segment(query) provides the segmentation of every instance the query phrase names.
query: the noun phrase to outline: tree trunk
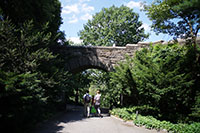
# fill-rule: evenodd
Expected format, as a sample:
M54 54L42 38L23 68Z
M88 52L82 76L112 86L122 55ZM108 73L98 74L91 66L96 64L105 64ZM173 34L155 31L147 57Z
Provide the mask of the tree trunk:
M76 92L75 101L77 105L78 103L78 99L79 93L78 92L78 88L77 87Z
M120 104L123 108L123 94L120 94Z

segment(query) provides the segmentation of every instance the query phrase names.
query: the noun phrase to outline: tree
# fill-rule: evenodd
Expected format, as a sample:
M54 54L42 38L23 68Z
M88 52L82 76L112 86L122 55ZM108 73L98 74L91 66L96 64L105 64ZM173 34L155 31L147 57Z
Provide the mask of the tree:
M59 30L60 25L62 24L61 13L61 3L57 0L28 0L30 1L24 0L17 1L15 0L1 0L0 5L0 14L3 18L4 20L7 18L18 28L22 27L24 23L24 22L32 20L35 30L39 30L43 28L43 26L47 24L48 22L48 27L47 32L52 34L51 36L51 40L52 44L56 43L58 39L60 40L64 40L59 38L61 38L63 37L63 33L60 31ZM57 33L60 33L58 36Z
M61 94L67 92L67 87L70 81L68 80L69 78L68 74L60 67L58 67L59 61L57 57L51 53L48 47L47 47L50 41L51 34L46 32L47 27L45 26L39 31L35 30L34 26L31 21L24 23L19 29L7 19L0 21L0 89L0 105L2 108L0 111L0 130L6 129L9 132L26 132L24 129L33 125L37 122L45 118L51 113L59 108L62 103ZM7 128L11 126L14 128Z
M44 46L48 44L50 36L49 34L44 34L44 32L38 32L34 31L33 25L29 22L23 24L23 26L19 29L9 21L7 19L0 22L0 57L1 55L0 64L0 87L1 85L0 105L3 109L0 111L1 117L0 119L1 127L6 128L10 123L10 121L13 121L12 126L13 128L8 130L11 132L10 130L20 129L24 122L25 128L32 120L34 121L37 117L34 118L35 115L38 115L38 113L33 107L38 107L45 102L44 89L40 86L45 82L41 82L40 76L41 72L37 71L41 64L51 59L56 58L52 54L47 48L43 48L40 46ZM30 115L24 112L28 112L32 115ZM41 111L39 107L38 111ZM14 130L17 132L19 130ZM28 117L28 119L25 118Z
M22 0L18 1L12 0L2 0L0 4L0 8L2 9L2 16L5 18L9 17L9 18L12 22L14 24L17 26L22 26L23 23L28 20L33 20L34 26L39 29L45 24L48 22L51 29L51 31L56 31L58 30L61 23L61 18L60 14L61 10L61 5L59 1L57 0L28 0L30 1Z
M54 55L51 51L52 46L59 46L58 39L62 41L64 38L63 33L58 30L61 23L60 10L60 2L57 0L33 0L27 1L23 0L19 1L9 0L4 0L0 2L0 80L0 105L2 108L0 112L0 131L5 129L9 132L27 132L25 129L35 124L39 121L46 119L54 112L63 108L65 103L63 95L67 93L69 96L69 85L71 81L69 81L69 75L63 68L63 55L58 54ZM14 128L7 128L11 126Z
M189 114L195 119L199 119L199 105L195 105L199 103L199 77L197 76L199 72L199 64L195 60L195 54L193 46L182 46L175 44L171 45L157 45L146 48L136 52L133 58L131 57L117 66L115 66L115 71L110 73L110 88L106 91L111 93L109 97L113 99L113 103L120 100L120 94L124 94L124 100L126 100L127 106L138 106L142 107L148 106L156 112L150 112L153 110L147 110L149 114L155 115L155 117L176 122L179 120L186 120ZM128 103L129 100L132 103Z
M114 102L118 102L117 104L121 103L120 104L120 106L129 106L130 104L133 105L137 105L138 103L138 91L137 91L135 82L132 76L131 70L130 68L130 64L132 64L132 60L128 57L126 58L126 62L121 62L116 66L115 67L115 71L110 73L110 83L109 81L110 86L113 86L107 91L110 91L109 97L114 100L112 101Z
M149 5L144 5L144 10L148 13L146 13L150 19L153 23L152 26L151 26L156 33L167 33L177 38L177 37L186 38L191 37L193 41L193 43L195 43L197 35L199 31L200 27L200 1L198 0L156 0L155 2L148 6Z
M98 13L94 15L92 20L88 20L87 24L85 26L84 24L84 29L79 32L79 35L82 40L83 38L83 43L86 45L90 44L93 45L111 46L114 44L117 46L123 46L129 43L136 43L140 41L143 41L146 37L147 39L149 35L144 33L144 28L140 27L142 26L142 22L138 20L140 16L136 13L132 11L134 10L122 5L121 7L117 7L113 6L109 8L104 8Z
M40 32L34 30L33 25L31 21L28 22L23 24L21 28L19 28L19 29L8 20L7 19L5 20L0 22L0 52L1 59L0 60L0 66L2 70L6 71L19 73L28 72L37 72L38 67L44 62L56 57L52 55L52 54L46 47L48 44L50 40L51 34L46 34L43 32L48 27L43 27L42 31Z
M110 101L113 100L111 96L110 98L110 95L114 95L111 89L110 91L108 86L109 80L109 73L106 72L102 70L94 69L89 69L85 71L81 74L83 74L85 78L88 78L89 83L85 82L89 85L89 90L91 95L94 96L95 96L97 90L101 90L100 91L102 95L101 99L102 99L103 103L102 101L102 107L110 107ZM82 84L84 83L83 81Z

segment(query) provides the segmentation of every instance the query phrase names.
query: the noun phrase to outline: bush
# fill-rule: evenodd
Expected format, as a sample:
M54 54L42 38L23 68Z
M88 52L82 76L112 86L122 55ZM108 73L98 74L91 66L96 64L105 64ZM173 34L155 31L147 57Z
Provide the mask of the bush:
M200 131L200 123L194 122L196 123L188 124L182 124L184 123L174 124L173 123L166 121L162 121L158 120L151 116L146 116L138 115L136 120L136 115L133 110L138 107L133 107L131 108L117 108L110 111L111 115L114 115L121 118L125 120L133 120L133 123L138 126L144 126L148 129L164 130L162 129L164 129L171 132L186 133L199 133Z
M151 115L160 120L165 120L169 121L173 123L184 122L188 122L191 120L198 122L199 118L199 90L199 77L196 75L199 75L200 66L198 62L196 62L197 54L193 47L186 46L182 46L178 44L172 44L166 45L156 44L158 45L151 46L147 48L144 48L136 52L133 57L127 57L126 61L120 63L115 67L115 71L110 73L110 87L109 89L112 94L110 98L114 99L114 102L121 103L121 106L136 106L127 110L130 112L135 112L137 109L141 115ZM121 100L123 97L123 101Z
M142 106L135 106L127 108L124 108L130 113L136 113L137 110L139 114L144 115L148 115L157 116L155 115L159 113L159 109L154 107L152 107L148 105L144 105Z

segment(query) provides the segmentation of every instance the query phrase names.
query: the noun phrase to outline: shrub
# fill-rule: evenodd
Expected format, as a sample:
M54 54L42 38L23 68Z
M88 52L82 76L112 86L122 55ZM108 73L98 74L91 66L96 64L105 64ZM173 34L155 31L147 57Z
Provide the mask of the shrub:
M184 123L174 124L173 123L166 121L162 121L158 120L155 118L151 116L146 116L138 115L136 120L136 115L137 114L133 113L133 109L134 111L133 107L131 108L117 108L110 111L111 114L119 117L125 120L133 120L133 123L138 126L144 126L148 129L153 129L162 130L164 129L171 132L176 133L174 132L183 133L199 133L200 131L200 123L195 122L191 124L182 124Z

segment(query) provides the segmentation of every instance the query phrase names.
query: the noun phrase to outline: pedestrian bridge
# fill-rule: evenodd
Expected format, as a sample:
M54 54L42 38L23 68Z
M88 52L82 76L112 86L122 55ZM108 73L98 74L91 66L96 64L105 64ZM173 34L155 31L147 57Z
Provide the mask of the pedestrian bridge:
M136 51L144 47L150 46L148 45L151 43L140 43L136 44L128 44L124 47L114 47L94 46L62 46L59 50L59 54L60 52L63 56L64 54L65 62L65 68L70 72L75 73L88 69L92 68L96 69L100 69L106 71L112 71L114 66L118 63L117 62L125 60L126 55L131 56L133 56L135 52ZM152 44L160 43L164 42L162 41L157 41L159 42L155 42Z

